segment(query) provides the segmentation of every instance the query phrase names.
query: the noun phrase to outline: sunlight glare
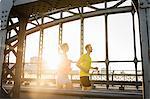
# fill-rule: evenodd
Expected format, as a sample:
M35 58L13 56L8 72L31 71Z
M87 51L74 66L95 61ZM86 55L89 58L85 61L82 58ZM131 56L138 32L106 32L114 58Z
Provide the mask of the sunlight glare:
M43 57L43 59L46 65L45 64L45 68L50 69L57 69L58 67L58 65L60 61L60 56L56 51L52 53L51 54L50 56L45 54Z

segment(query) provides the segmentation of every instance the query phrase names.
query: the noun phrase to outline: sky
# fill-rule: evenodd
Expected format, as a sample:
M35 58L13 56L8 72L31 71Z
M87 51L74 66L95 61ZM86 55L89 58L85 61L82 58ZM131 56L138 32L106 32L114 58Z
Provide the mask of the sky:
M133 37L133 29L132 17L131 13L120 13L122 14L118 14L110 15L108 17L108 56L110 61L118 60L122 61L123 60L133 60L134 58ZM105 22L103 14L102 16L93 17L84 19L84 45L88 44L89 43L91 44L93 48L93 53L92 51L91 57L93 61L105 61L106 56L105 41ZM57 25L52 27L51 27L44 30L44 35L43 56L43 60L47 69L56 69L57 67L58 62L59 58L58 51L58 40L59 26ZM62 42L65 42L69 44L69 48L68 56L71 60L76 61L79 59L80 55L80 20L74 20L76 21L68 22L63 24L63 38ZM25 62L30 62L31 57L37 57L38 55L39 41L39 33L41 32L37 32L27 36L26 41L26 43ZM109 69L112 70L135 70L134 63L127 63L123 62L125 63L110 63L109 65ZM137 52L136 54L138 59L141 60L140 43L139 37L138 18L136 13L135 16L135 20L136 44ZM102 69L106 67L104 63L93 63L92 66L97 66ZM121 5L121 6L128 5L132 2L129 0L128 1ZM73 63L72 66L73 70L77 70L79 69ZM102 8L105 6L101 4L99 5L93 5L96 7ZM110 2L112 3L108 3L108 7L116 3L117 2ZM138 63L138 70L141 70L141 63ZM27 27L27 29L33 27L30 23ZM12 54L12 62L14 58L15 58ZM85 11L91 10L87 8ZM48 19L46 19L46 21L51 21Z

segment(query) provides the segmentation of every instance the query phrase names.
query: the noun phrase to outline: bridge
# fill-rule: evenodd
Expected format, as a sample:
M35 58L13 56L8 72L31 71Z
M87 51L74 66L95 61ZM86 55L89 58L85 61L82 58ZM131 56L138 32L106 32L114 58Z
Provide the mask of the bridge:
M91 98L118 99L122 98L127 99L135 98L138 99L150 99L150 72L149 74L150 68L150 44L149 36L150 32L150 0L0 0L0 73L1 85L0 98L16 98L25 99L29 98L34 99L39 99L43 98L48 99L52 97L56 99L61 98L82 98L87 99ZM49 70L44 68L43 58L43 54L46 52L44 42L45 38L45 31L50 28L57 31L55 37L51 37L51 42L53 39L56 43L50 45L53 47L57 47L65 41L69 42L71 40L78 43L75 44L71 42L72 48L73 51L77 52L76 56L71 64L74 66L76 62L76 57L78 57L84 53L84 46L86 42L91 41L96 45L95 50L100 54L104 53L104 57L102 58L95 53L96 58L91 63L100 67L99 71L95 73L91 72L90 79L92 83L93 89L90 91L85 92L81 90L79 78L78 71L74 70L69 75L70 79L73 83L74 89L57 89L55 80L56 76L54 70ZM118 20L122 18L119 15L125 16L126 13L128 17L130 22L126 23L130 25L125 25L125 18L120 21L124 22L124 23L120 24L116 21L118 29L123 29L121 32L125 33L121 35L125 38L124 34L128 35L128 38L132 38L127 49L126 43L123 42L121 37L116 39L114 39L110 42L111 38L110 34L115 36L120 35L116 30L116 34L112 34L113 28L111 31L111 21L113 20L112 16L118 15L119 17ZM39 37L37 41L38 45L38 52L37 57L33 57L33 61L26 61L26 54L34 54L30 51L26 51L31 42L27 42L28 38L30 41L35 38L29 39L29 37L33 34L38 34ZM71 22L78 22L78 28L75 35L71 34L65 34L65 24L70 23L68 26L72 24ZM120 56L123 56L123 51L117 55L116 53L114 54L112 45L119 48L117 49L126 49L127 56L131 56L131 57L120 59ZM95 21L95 26L87 28L87 20L90 19L94 20L97 16L101 21ZM99 31L92 35L85 29L89 29L88 28ZM120 70L114 70L114 66L120 68L125 66L125 68ZM102 29L96 28L96 24L100 24L101 28ZM118 42L123 43L119 46L116 45L119 43L113 42L115 40ZM97 35L100 31L101 32L100 37L94 36L93 35ZM124 30L129 30L130 34L123 32ZM87 40L86 36L90 36L92 40ZM36 45L32 44L32 49L36 49ZM135 69L133 70L125 70L127 67ZM113 23L112 28L116 27ZM51 54L56 51L52 50ZM130 49L131 53L127 50ZM52 28L56 26L56 29ZM98 49L100 45L101 49ZM99 50L103 49L103 51ZM139 24L135 23L138 22Z

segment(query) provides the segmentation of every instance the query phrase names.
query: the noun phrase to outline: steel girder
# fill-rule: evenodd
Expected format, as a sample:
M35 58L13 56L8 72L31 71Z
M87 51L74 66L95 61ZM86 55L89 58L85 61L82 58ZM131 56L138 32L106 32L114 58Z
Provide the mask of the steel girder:
M19 37L18 38L18 42L13 45L11 44L5 45L5 42L7 38L8 36L9 39L10 30L9 32L6 27L8 26L8 20L12 6L14 6L14 0L1 0L0 3L0 36L0 55L0 68L1 86L1 96L6 95L3 97L7 98L9 96L7 95L14 97L18 97L19 95L20 83L21 73L22 58L23 54L21 50L18 49L23 49L24 35L23 34L25 30L25 24L27 23L24 18L20 18L19 29L18 31L16 28L14 29L17 33ZM9 52L11 52L12 51L16 57L19 57L16 60L16 64L12 64L14 65L10 67L8 63L9 63ZM10 90L6 90L3 85L4 85L3 83L8 81L9 78L12 81L13 85L11 89ZM17 46L17 52L15 49ZM13 24L11 20L10 22L12 24ZM7 37L5 36L7 34Z
M25 31L27 23L28 18L22 18L18 17L19 21L19 24L18 29L14 28L15 31L18 36L17 40L15 42L8 44L5 43L4 57L3 66L2 74L1 78L2 76L1 84L1 88L5 90L7 94L11 97L18 97L20 93L20 89L21 79L23 77L22 73L23 67L23 56L25 55L23 55L25 36ZM16 58L16 63L10 63L9 60L9 56L10 52L12 52ZM4 35L6 36L6 40L11 37L11 32L9 31ZM4 86L8 83L12 85L9 89L4 88L6 87ZM13 23L11 19L10 19L9 18L9 23L10 21L12 25Z
M5 44L6 32L8 31L4 30L0 30L0 80L2 76L1 77L2 71L2 67L4 58L4 54ZM0 83L1 85L1 81Z
M91 6L90 5L88 6L92 8L96 10L92 12L84 13L80 13L80 10L78 14L77 12L77 16L76 13L72 12L74 16L72 17L68 17L57 20L56 21L54 17L54 21L52 22L41 24L34 28L27 31L26 34L25 33L23 37L19 37L19 34L17 33L15 34L18 34L13 37L9 37L7 41L6 41L9 46L10 46L7 50L7 55L10 51L14 51L12 52L16 55L14 56L17 56L16 51L15 53L14 49L16 46L16 45L18 46L17 42L16 44L12 46L11 46L11 44L13 42L20 39L21 42L20 44L20 48L22 48L23 44L22 40L21 39L24 39L24 36L34 32L37 31L38 31L42 28L40 28L41 25L43 29L46 28L50 27L54 25L58 25L57 24L71 21L76 20L82 18L84 18L95 16L107 14L122 13L126 12L130 12L132 9L132 7L118 8L116 8L119 4L119 3L115 5L117 6L114 6L110 9L101 9L95 8ZM14 29L19 26L20 28L25 26L26 22L23 22L24 25L22 26L23 25L19 25L21 21L19 21L19 23L14 24L11 26L9 27L13 27L9 30ZM20 85L19 81L17 85L18 86L15 86L14 89L16 88L17 92L17 94L15 93L13 94L18 96L19 86L18 85ZM7 68L7 72L12 75L14 75L10 72L12 72L12 70L8 70ZM22 65L22 64L20 60L16 61L20 63L17 64L21 65ZM32 20L37 20L33 17L32 16L29 20L34 19ZM39 16L38 15L38 14L35 15L40 17L38 18L43 17L39 15ZM17 58L19 58L19 57L22 58L18 53L18 56ZM23 32L25 32L23 28L22 31ZM17 73L21 74L19 73L20 71L20 69ZM30 12L31 16L33 13ZM10 48L12 47L13 49L14 50L10 49ZM71 13L69 10L67 11ZM82 20L81 23L83 23L82 21L84 20ZM82 16L81 18L81 14L82 14ZM13 15L11 16L10 14L11 18ZM19 74L18 78L20 76ZM15 80L14 80L15 82L17 81ZM17 0L20 1L22 0ZM43 1L45 0L40 0ZM45 14L48 15L50 14ZM24 14L26 14L25 12ZM21 52L20 54L22 54ZM36 13L36 10L35 11ZM17 11L16 12L17 14ZM82 30L81 31L82 33ZM6 31L5 32L6 34Z
M150 0L139 0L139 5L138 10L139 16L140 30L141 40L142 50L142 54L143 62L142 60L143 70L143 89L144 95L143 95L144 97L142 98L146 99L150 99L150 71L149 73L150 69Z
M9 15L11 9L13 5L13 0L8 0L10 1L6 0L1 0L0 5L0 30L2 30L6 28L7 26L7 22Z
M6 27L7 27L7 23L9 15L11 9L13 4L13 0L8 0L10 1L6 0L1 0L0 3L0 81L2 78L2 74L3 76L2 71L4 70L2 70L5 54L4 56L5 42L7 30ZM0 94L4 92L4 93L6 92L2 89L4 88L1 88L1 93ZM0 83L1 85L3 84L1 83ZM7 94L8 93L4 94L7 95Z
M14 6L23 5L24 4L31 3L39 0L13 0L14 4Z
M110 14L120 13L131 12L133 10L131 6L127 7L122 7L107 9L103 9L90 12L83 13L82 16L84 18L86 18L96 16L107 14L109 15ZM40 26L42 25L43 30L44 29L52 26L57 25L62 22L63 23L69 22L70 21L77 20L81 18L81 16L78 12L77 16L76 14L70 17L68 17L60 19L55 20L51 22L44 23L44 24L37 25L37 26L26 31L26 35L28 35L32 33L36 32L40 30ZM5 42L9 43L13 42L17 39L17 35L16 35L12 37ZM16 23L8 27L8 30L10 30L18 26L18 23ZM28 19L32 21L36 20L37 19L30 18ZM45 18L47 15L44 14ZM59 13L58 11L57 13ZM40 17L39 15L38 17Z
M102 15L108 14L107 15L111 14L120 13L130 12L134 9L131 6L127 7L117 7L119 6L118 3L116 5L109 8L100 9L95 7L89 6L91 8L95 10L93 11L87 12L83 12L84 8L83 7L81 11L80 8L76 8L80 11L77 13L70 11L71 7L59 10L51 11L53 12L48 12L41 14L38 13L37 15L33 14L34 15L30 15L30 17L28 21L28 23L35 25L35 27L31 29L30 28L28 33L28 29L25 35L26 35L36 32L34 31L39 31L44 29L55 25L60 24L60 28L59 43L60 45L62 42L62 25L63 23L79 19L81 19L81 55L83 52L84 37L83 24L84 18L85 18ZM13 45L10 44L12 43L19 40L19 39L22 40L19 38L19 34L17 28L17 27L21 28L20 21L17 23L13 23L11 17L10 18L10 23L11 23L7 28L8 31L15 30L16 33L17 34L11 37L10 35L7 39L6 42L6 44L10 46L6 49L5 54L6 57L11 50L19 61L17 61L15 65L14 63L13 69L12 67L9 71L9 66L10 65L6 64L10 62L8 61L5 62L7 63L3 65L7 68L6 73L6 77L8 74L11 75L13 81L17 83L17 85L13 85L13 87L10 91L10 95L11 94L16 97L19 96L19 92L20 84L18 81L16 81L14 77L17 74L13 74L13 70L17 69L20 77L21 73L20 72L22 67L21 61L20 59L24 56L23 55L20 51L20 54L18 54L18 52L15 52L14 48L19 46L18 45L18 42L17 42ZM52 22L48 22L43 24L43 22L39 23L38 22L37 19L40 19L42 16L42 18L47 17L52 18L48 16L57 13L62 13L66 11L68 11L68 12L73 14L72 16L68 17L66 17L60 16L60 19L51 18L53 19L53 21ZM41 55L42 47L42 45L40 45L39 48L39 56ZM40 78L40 68L39 66L38 73L38 78ZM18 64L21 66L20 68L16 67L17 63ZM40 36L40 42L42 42L42 36ZM36 21L37 23L32 23L32 21ZM109 86L108 81L107 85L107 89ZM107 75L107 81L109 80ZM4 80L6 79L7 82L7 76ZM42 35L42 30L40 34ZM21 47L22 47L23 46L23 42ZM23 38L21 37L23 40L24 38L23 36ZM22 57L20 55L21 53L22 55ZM107 62L110 60L106 59L108 60ZM120 1L119 3L121 4ZM21 23L24 24L26 23ZM12 48L14 49L10 49L11 48ZM108 72L108 67L107 70ZM17 46L15 46L16 44ZM23 32L24 34L24 31ZM8 33L9 35L9 32ZM108 76L108 73L107 74Z

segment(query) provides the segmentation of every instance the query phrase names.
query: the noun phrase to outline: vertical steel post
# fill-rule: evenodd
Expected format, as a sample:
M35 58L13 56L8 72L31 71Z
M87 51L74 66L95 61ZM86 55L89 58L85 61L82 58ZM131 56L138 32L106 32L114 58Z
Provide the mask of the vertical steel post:
M21 18L23 17L19 18L19 22L20 20L19 25L20 29L19 27L18 41L17 54L16 62L15 75L15 79L13 93L13 97L19 97L20 95L20 88L21 76L21 72L23 65L23 49L24 45L23 47L25 39L25 34L27 22L27 18Z
M13 0L0 0L0 46L1 44L0 49L0 81L1 79L2 69L4 57L5 43L7 30L6 26L7 28L8 17L11 9L13 5Z
M38 73L37 78L40 79L41 79L42 63L42 58L43 48L43 44L44 32L42 26L40 26L40 33L39 42L39 46L38 59L38 66L37 64L38 68L38 72L37 70ZM44 18L42 16L41 20L42 25L43 24Z
M108 90L109 86L109 63L108 50L108 16L109 15L105 14L105 36L106 42L105 40L106 53L106 57L105 61L106 67L106 79L107 81L106 86ZM105 2L105 9L107 9L107 2Z
M143 76L143 89L144 87L143 95L144 97L142 98L146 99L150 99L150 0L139 0L138 15L139 13L139 21L140 25L139 23L140 33L141 41L142 47L141 45L142 56L142 60Z
M59 36L58 38L59 42L58 40L58 45L62 44L62 40L63 32L63 24L62 21L59 25L59 33L58 37ZM60 13L60 18L63 18L63 12Z
M135 30L135 18L134 17L135 11L134 10L130 13L132 14L132 18L133 32L133 37L134 51L134 61L135 67L136 81L136 87L138 90L138 81L137 68L137 61L138 63L137 54L136 47L136 43Z
M81 23L79 24L81 24L80 37L80 54L81 56L84 52L84 19L82 13L83 15L83 7L81 7L81 14L80 12L81 18Z
M25 70L24 72L25 68L24 70L25 64L25 58L26 46L26 35L25 38L23 48L23 65L21 73L22 73L21 76L22 77L22 81L24 81L24 74Z
M2 82L1 78L2 80L2 70L3 64L5 57L4 59L5 55L4 54L5 46L6 32L6 30L0 30L0 85L3 85L2 84L1 80ZM2 87L3 86L1 86L1 87Z

